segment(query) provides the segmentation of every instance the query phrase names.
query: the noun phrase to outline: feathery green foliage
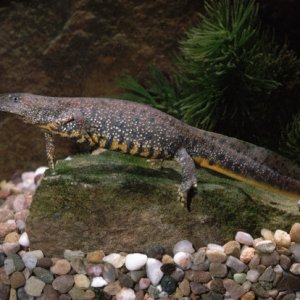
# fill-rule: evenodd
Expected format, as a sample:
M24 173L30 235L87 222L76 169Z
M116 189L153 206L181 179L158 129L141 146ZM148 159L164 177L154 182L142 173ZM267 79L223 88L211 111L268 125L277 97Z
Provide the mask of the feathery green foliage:
M176 79L171 80L165 75L155 66L150 66L149 70L150 78L144 84L140 83L130 75L122 79L118 80L119 86L129 91L129 92L122 94L122 98L150 105L165 112L174 116L178 118L182 117L179 112L179 105L178 101L173 101L179 98L180 90L180 86Z
M131 99L150 104L182 119L189 124L208 130L212 130L273 148L277 147L282 131L300 108L299 94L300 70L300 60L285 46L277 45L271 33L263 30L258 14L258 4L253 0L210 0L205 2L205 13L202 17L200 24L187 32L186 37L181 43L181 52L177 58L175 71L169 80L160 72L152 73L152 79L142 85L142 92L132 89L132 85L141 85L131 77L131 87L126 81L122 86L131 92L127 96L131 95ZM164 93L165 89L173 93ZM161 75L165 79L159 81Z
M286 127L288 128L284 131L281 143L281 149L283 153L284 153L292 159L297 162L300 163L300 111L295 117L293 122Z

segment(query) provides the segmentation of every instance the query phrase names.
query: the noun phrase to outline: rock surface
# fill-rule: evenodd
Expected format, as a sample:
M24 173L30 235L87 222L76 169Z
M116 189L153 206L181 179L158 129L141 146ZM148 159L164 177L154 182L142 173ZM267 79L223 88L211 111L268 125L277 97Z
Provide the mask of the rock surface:
M60 255L66 249L80 249L86 252L98 249L99 243L106 254L120 251L145 253L150 246L164 242L164 246L170 253L178 240L188 240L193 243L195 249L209 242L221 243L233 235L237 226L246 232L255 233L261 228L287 228L300 217L295 207L296 203L287 198L256 189L244 184L227 178L214 176L204 170L198 170L199 191L192 204L192 212L188 212L177 203L177 189L181 179L181 172L176 162L164 162L163 168L151 164L144 159L116 153L106 152L100 155L77 156L71 160L58 162L55 177L47 174L34 197L29 218L27 219L26 230L30 239L30 249L42 249L47 256ZM211 258L216 259L218 250L212 249ZM239 249L225 250L232 251L235 256L239 255ZM224 254L220 253L219 262L224 259ZM264 213L268 206L268 214ZM103 259L104 253L98 258Z

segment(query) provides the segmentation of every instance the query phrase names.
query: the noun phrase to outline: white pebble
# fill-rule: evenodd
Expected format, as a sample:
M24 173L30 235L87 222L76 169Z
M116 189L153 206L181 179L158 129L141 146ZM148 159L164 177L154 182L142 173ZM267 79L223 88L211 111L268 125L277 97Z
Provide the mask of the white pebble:
M23 261L25 266L30 270L32 270L36 267L37 261L37 257L31 253L29 252L28 252L24 254L22 258Z
M192 255L188 253L183 252L179 252L175 254L174 258L174 262L180 267L184 270L187 270L191 268L193 259L192 260Z
M251 283L257 282L258 279L260 275L259 271L256 270L256 269L252 269L248 271L247 274L246 279L251 282L253 282Z
M133 271L141 269L146 263L147 261L147 257L145 254L137 253L131 253L133 254L128 254L125 259L125 264L126 268L130 271Z
M282 230L276 230L274 235L274 239L277 245L277 246L282 247L289 248L291 244L291 239L290 235L286 232Z
M41 175L43 175L48 168L49 167L42 167L44 166L37 168L34 173L34 177Z
M126 258L123 256L117 253L111 253L103 258L103 262L104 261L111 264L116 268L120 268L124 265L125 261Z
M300 263L294 263L290 268L290 272L296 275L300 275Z
M101 277L94 277L92 280L91 286L96 288L100 288L107 285L109 283L105 280L104 279L104 278L100 276Z
M23 232L20 237L19 240L19 244L24 247L29 247L30 243L28 236L29 235L25 232Z
M174 255L179 252L184 252L189 253L191 254L195 252L195 250L191 242L187 240L182 240L178 242L177 242L173 248L173 251Z
M136 298L135 292L131 289L129 288L125 288L125 287L121 289L121 291L116 294L116 299L119 300L135 300Z
M223 246L219 245L220 244L209 243L207 246L207 250L216 250L224 252L224 250Z
M34 182L35 172L26 172L22 173L21 177L22 179L22 181L29 181Z
M149 258L147 259L146 268L146 273L151 282L154 286L158 284L163 276L163 273L160 268L161 268L162 264L159 260L153 258Z
M256 250L262 253L270 254L271 253L275 250L276 247L274 243L270 240L264 240L256 243L254 247L255 247Z
M253 237L248 233L240 231L239 231L236 233L235 240L238 242L245 245L252 246L253 244Z

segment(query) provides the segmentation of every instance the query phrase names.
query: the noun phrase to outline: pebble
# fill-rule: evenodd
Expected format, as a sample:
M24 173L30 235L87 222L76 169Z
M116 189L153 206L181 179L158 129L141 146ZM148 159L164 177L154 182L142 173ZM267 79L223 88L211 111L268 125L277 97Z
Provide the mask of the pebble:
M245 293L241 298L241 300L254 300L255 298L255 293L253 291L249 291Z
M174 256L174 261L178 266L184 270L187 270L191 268L193 260L192 255L190 253L182 252L177 252Z
M104 278L100 276L96 277L95 277L92 279L91 286L95 288L100 288L105 286L109 283L105 280L104 279Z
M87 268L87 274L92 277L97 277L101 275L102 274L103 266L104 265L96 264L94 265L88 265Z
M29 235L25 232L23 232L20 236L18 241L21 246L26 248L29 247L30 243L28 236ZM19 221L17 222L21 222L23 221Z
M250 247L246 246L242 248L240 256L240 260L244 263L247 264L254 258L255 254L255 249L252 247Z
M5 236L4 243L18 243L19 241L20 235L16 232L11 232L9 233Z
M296 262L300 262L300 243L294 243L290 248L290 250L294 257L294 259Z
M224 279L223 284L226 290L232 299L239 299L244 293L244 291L241 285L240 285L234 281L230 279Z
M208 250L206 251L206 255L208 259L211 263L222 263L226 261L227 257L223 250L217 249L213 249L215 250Z
M104 279L108 282L114 282L116 279L116 270L111 264L107 263L105 263L102 270L102 275Z
M95 293L93 290L86 290L85 292L84 290L83 296L83 300L92 300L96 298L96 294Z
M205 261L206 257L206 253L205 249L200 249L192 255L193 260L193 264L196 265L203 264Z
M160 261L153 258L148 258L146 264L146 273L151 282L154 286L158 284L162 278L164 274L163 273L161 270L162 263Z
M24 286L26 282L25 278L22 272L16 271L18 272L14 272L10 277L10 284L12 288L17 289Z
M48 269L52 266L53 266L53 262L52 259L46 257L42 257L44 258L41 258L37 260L37 265L35 266L43 268Z
M165 275L161 280L160 284L163 291L165 291L167 294L171 294L175 292L176 288L177 285L175 280L170 276L169 275Z
M195 250L191 242L187 240L183 240L176 243L173 248L173 253L174 255L178 253L178 252L182 252L189 253L191 254L195 252Z
M233 277L233 280L237 283L241 285L242 284L246 281L246 276L248 276L244 273L235 273Z
M161 260L165 253L165 248L163 246L159 245L154 245L150 247L149 247L147 251L147 256L150 258L154 258L160 260Z
M58 300L59 296L57 291L54 289L52 285L48 284L45 285L47 286L45 286L43 291L44 297L44 298L41 299L43 300Z
M32 253L31 252L27 252L27 254L26 252L22 258L23 261L25 265L29 270L32 270L36 267L37 261L38 260L36 256Z
M104 252L101 250L97 250L95 251L89 252L86 257L87 262L90 263L95 263L93 264L101 263L103 259L105 256Z
M16 271L16 267L13 260L14 259L8 258L6 260L5 258L4 265L4 269L6 274L9 275Z
M104 287L103 291L109 295L114 296L120 291L121 291L121 287L119 283L119 281L114 281L116 282L110 283L106 286Z
M125 274L121 272L119 272L118 277L121 287L133 288L132 287L134 286L134 282L131 277L127 274Z
M25 289L26 293L30 296L37 297L41 296L43 290L45 286L45 283L39 279L34 276L31 276L26 282L24 289Z
M41 280L47 284L51 284L53 282L54 278L53 274L50 271L40 267L37 267L33 269L33 273L37 278Z
M228 272L226 264L216 263L211 263L209 267L209 271L212 276L212 277L217 278L224 278L227 274Z
M73 260L78 258L83 259L85 256L84 252L80 250L75 250L75 251L67 249L64 252L64 258L68 260L70 263Z
M83 298L84 291L76 286L74 286L68 293L71 297L72 300L82 300Z
M136 298L135 293L132 289L128 288L122 288L116 295L116 300L135 300Z
M229 267L235 270L236 272L241 273L247 268L247 265L245 264L241 261L235 257L231 256L230 256L227 258L226 265Z
M257 282L260 275L260 274L256 269L252 269L248 271L247 274L246 279L249 281L255 283L253 282Z
M128 254L125 259L125 264L126 268L130 271L139 270L145 265L147 261L147 257L145 254L137 253L131 253L133 254Z
M264 240L256 243L254 247L258 252L263 253L269 254L273 252L275 250L276 246L271 240Z
M146 289L150 286L151 282L149 278L141 278L139 281L139 287L141 290L145 290Z
M114 266L114 267L118 269L120 268L124 265L126 257L120 254L116 253L111 253L103 258L103 261L109 263Z
M16 243L5 243L2 245L2 249L3 251L7 256L13 254L17 253L20 249L20 246L18 242Z
M272 240L270 241L275 242L274 238L274 234L271 230L264 228L262 230L261 228L261 233L262 237L266 240Z
M134 282L139 282L140 279L146 276L146 271L144 270L140 270L136 271L131 271L130 270L129 275Z
M207 287L204 285L200 283L195 282L191 282L190 285L191 290L193 294L197 295L201 295L208 292L209 291L208 287Z
M291 238L291 241L296 243L300 243L300 223L294 223L289 233Z
M190 284L188 280L187 279L183 279L182 283L181 281L180 283L178 287L179 287L180 291L181 291L183 296L189 296L191 291L190 286Z
M237 258L241 257L240 256L241 247L239 242L235 241L230 241L223 245L224 253L228 256L233 256Z
M275 273L272 267L270 265L269 268L268 266L259 278L259 281L265 281L270 282L274 280L275 278Z
M250 234L245 232L239 231L238 231L235 236L235 240L241 244L248 245L248 246L252 246L253 244L254 239L253 238Z
M80 289L86 289L90 286L90 282L89 278L85 275L81 274L78 274L74 275L74 280L75 286L79 288Z
M262 255L261 258L261 264L265 266L267 266L267 267L272 265L273 266L277 265L279 262L280 257L278 253L276 252L278 251L273 251L271 254L267 255Z
M57 275L64 275L70 272L71 268L71 265L68 260L64 259L60 259L56 261L54 265L50 268L51 272Z
M277 246L282 247L289 248L291 244L291 239L290 235L286 232L278 229L278 230L275 231L274 238L275 242Z
M68 292L69 291L70 291L74 284L74 276L70 275L62 275L55 278L52 283L53 288L63 294Z
M300 263L295 263L293 264L292 264L290 268L290 272L296 275L300 275Z
M76 273L81 274L85 274L83 275L87 274L86 269L86 267L82 258L78 257L77 258L73 258L70 263L72 268Z

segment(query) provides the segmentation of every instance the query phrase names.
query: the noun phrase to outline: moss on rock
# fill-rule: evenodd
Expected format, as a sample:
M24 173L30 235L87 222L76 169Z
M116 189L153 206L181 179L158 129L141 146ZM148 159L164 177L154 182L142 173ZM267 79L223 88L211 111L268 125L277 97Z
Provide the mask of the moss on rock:
M255 234L263 226L271 229L288 227L300 217L295 201L269 192L260 190L230 179L210 173L202 169L198 169L199 191L192 204L192 212L188 212L177 203L177 192L181 179L180 168L175 161L165 161L163 165L151 163L144 159L117 153L106 152L98 156L88 155L79 155L70 160L58 161L54 175L48 172L35 195L27 225L32 249L41 249L48 255L62 255L64 249L79 249L87 251L101 249L107 252L116 251L145 251L149 245L158 243L170 249L179 239L189 239L197 248L209 242L222 242L232 237L236 230L243 230Z

